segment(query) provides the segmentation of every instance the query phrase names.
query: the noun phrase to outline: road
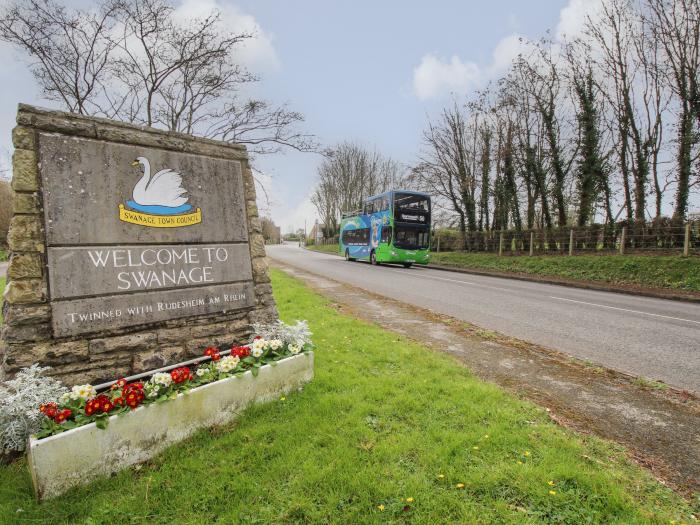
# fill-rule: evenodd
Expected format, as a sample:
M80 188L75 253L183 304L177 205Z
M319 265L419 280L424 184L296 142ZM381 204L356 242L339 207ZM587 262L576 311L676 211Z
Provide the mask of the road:
M407 269L396 266L374 266L360 262L349 263L337 256L308 251L291 244L265 247L269 257L326 277L365 289L378 294L458 318L481 327L543 346L617 370L665 382L670 385L700 393L700 304L642 297L494 277L471 275L418 267Z

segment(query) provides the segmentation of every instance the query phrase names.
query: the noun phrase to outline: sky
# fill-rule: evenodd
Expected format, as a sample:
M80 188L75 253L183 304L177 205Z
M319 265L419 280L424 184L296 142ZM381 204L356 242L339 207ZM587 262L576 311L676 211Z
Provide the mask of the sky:
M417 160L423 131L429 116L437 114L453 97L467 95L503 73L519 48L519 38L537 39L550 29L554 35L573 34L580 29L586 12L595 4L595 0L472 0L452 1L345 0L175 0L182 20L216 9L221 10L226 26L232 30L254 30L258 37L240 51L239 60L262 79L251 87L251 96L285 104L305 115L304 131L315 134L325 147L348 140L376 149L409 166ZM318 154L291 152L257 157L258 178L267 191L259 191L259 207L271 216L285 233L306 226L309 230L317 215L309 199L321 158ZM52 102L41 99L26 65L14 50L0 45L0 92L0 162L8 162L17 103L22 102L55 108ZM85 0L68 0L68 4L83 7L90 4Z

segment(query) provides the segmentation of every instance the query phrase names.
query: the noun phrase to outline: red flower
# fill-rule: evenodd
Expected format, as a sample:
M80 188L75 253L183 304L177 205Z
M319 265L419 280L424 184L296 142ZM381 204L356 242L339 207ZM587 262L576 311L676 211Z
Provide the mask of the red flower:
M233 347L231 351L231 354L236 357L243 358L248 357L250 354L250 348L246 346L243 346L239 347Z
M108 397L103 394L101 394L96 397L90 400L86 403L85 410L85 415L90 416L96 412L108 413L110 411L114 408L114 405Z
M254 340L257 340L262 339L262 336L258 335L257 334L254 338Z
M143 390L143 383L138 382L140 383L131 383L124 386L122 390L122 396L126 396L129 393L133 391L138 391L142 392Z
M55 416L54 421L59 424L62 423L67 420L72 416L72 411L69 409L65 409L61 411Z
M124 398L120 396L114 399L113 402L115 406L122 406L124 403Z
M193 375L188 367L182 367L175 369L170 372L172 379L175 384L179 384L185 381L193 378Z
M127 383L126 379L122 378L121 378L115 382L110 388L112 389L110 390L116 390L120 388L123 388Z
M133 409L137 408L141 404L145 397L145 395L142 390L136 388L132 388L125 396L124 401L126 405Z
M204 355L209 357L214 361L218 361L221 357L219 352L217 348L213 347L209 347L205 350Z
M40 405L39 409L41 413L45 414L48 417L53 419L57 415L58 405L52 401L51 403L45 404Z

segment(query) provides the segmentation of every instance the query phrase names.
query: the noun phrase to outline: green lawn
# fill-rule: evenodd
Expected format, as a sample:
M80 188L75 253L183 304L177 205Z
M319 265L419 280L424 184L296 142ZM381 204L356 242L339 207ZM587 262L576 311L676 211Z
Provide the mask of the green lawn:
M431 254L431 263L483 270L492 270L504 272L513 272L586 281L595 281L694 291L700 291L700 257L611 255L541 256L500 256L489 254L478 254L462 252L442 252Z
M302 391L277 401L248 409L236 424L202 432L143 466L73 491L58 500L37 505L32 498L31 483L23 461L0 468L0 520L9 523L137 523L154 524L177 523L312 523L404 523L427 524L458 523L657 523L690 522L691 507L645 472L627 461L620 447L593 437L581 437L551 423L545 411L477 379L453 359L333 310L323 298L281 272L272 270L274 290L284 321L307 318L316 336L316 379Z

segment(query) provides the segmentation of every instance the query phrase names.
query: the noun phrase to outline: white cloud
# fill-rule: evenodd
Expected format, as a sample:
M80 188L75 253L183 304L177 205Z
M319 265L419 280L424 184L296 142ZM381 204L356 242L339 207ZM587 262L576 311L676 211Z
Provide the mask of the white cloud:
M444 60L431 53L424 55L420 63L413 71L413 95L422 100L436 98L452 93L465 94L485 85L490 80L498 77L506 71L515 57L523 51L532 43L515 32L499 40L493 51L490 63L481 65L454 55L448 60ZM554 35L555 45L562 43L565 37L571 39L579 36L583 33L585 22L589 16L594 20L601 15L601 6L609 0L569 0L568 4L560 11L559 18ZM507 25L513 30L517 25L517 20L512 13L508 15Z
M569 4L561 10L559 20L555 32L556 38L561 42L564 38L573 39L582 35L588 16L594 20L600 16L603 4L608 0L569 0Z
M194 18L204 18L216 9L221 15L221 25L227 32L236 33L253 33L255 37L244 42L237 49L236 59L256 73L262 70L277 70L281 65L273 44L273 35L265 32L253 16L245 13L235 6L218 0L183 0L182 4L176 8L174 15L178 20L185 22Z
M463 62L454 54L448 62L430 53L423 57L420 64L413 71L413 83L414 93L419 99L424 100L448 93L464 94L475 88L478 84L481 77L479 66L472 62Z

